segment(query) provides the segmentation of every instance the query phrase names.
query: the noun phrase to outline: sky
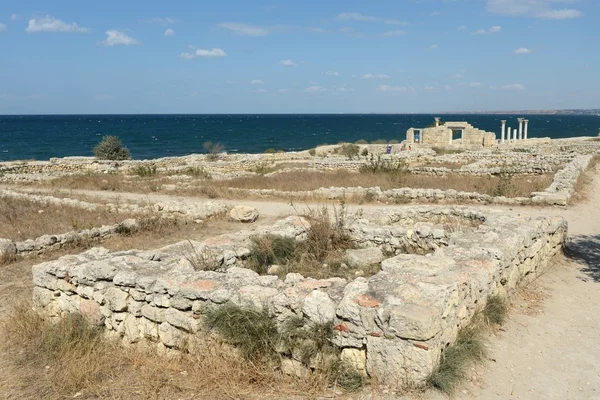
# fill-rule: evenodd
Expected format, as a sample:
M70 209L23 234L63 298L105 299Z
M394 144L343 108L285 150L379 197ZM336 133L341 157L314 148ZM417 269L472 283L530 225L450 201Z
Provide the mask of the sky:
M600 0L585 0L218 0L147 0L93 1L69 0L1 0L0 5L0 114L268 113L415 113L539 109L600 108Z

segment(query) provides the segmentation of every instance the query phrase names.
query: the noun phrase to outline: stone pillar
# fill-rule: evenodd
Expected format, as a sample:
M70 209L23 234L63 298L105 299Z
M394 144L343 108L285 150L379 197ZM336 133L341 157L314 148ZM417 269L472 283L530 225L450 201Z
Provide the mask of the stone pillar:
M435 126L438 127L440 126L440 117L435 117Z
M524 139L527 140L528 138L528 124L529 120L525 119L524 122Z
M516 143L517 139L518 129L516 128L515 127L513 134L513 141L515 141Z
M523 127L523 123L524 119L522 118L518 118L519 125L518 136L518 140L521 140L522 138Z
M501 143L503 143L505 142L505 138L506 120L501 120L502 127L501 128Z

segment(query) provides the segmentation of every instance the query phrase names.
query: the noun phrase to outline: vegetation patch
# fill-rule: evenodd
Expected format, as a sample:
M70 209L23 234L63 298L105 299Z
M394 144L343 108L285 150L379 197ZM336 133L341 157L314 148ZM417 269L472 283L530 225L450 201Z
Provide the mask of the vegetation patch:
M208 141L203 143L203 147L209 161L214 161L218 160L220 154L224 152L225 148L225 147L222 143L216 142Z
M359 154L360 150L359 146L355 144L344 144L339 147L338 147L334 150L334 154L342 155L346 157L351 160L357 158Z
M436 155L440 155L453 154L463 153L465 151L462 149L456 149L445 147L439 147L435 146L431 148L433 149L431 150L435 151Z
M117 136L104 136L99 143L95 146L93 150L95 157L101 160L126 160L130 158L130 153L128 149L122 145L121 141Z

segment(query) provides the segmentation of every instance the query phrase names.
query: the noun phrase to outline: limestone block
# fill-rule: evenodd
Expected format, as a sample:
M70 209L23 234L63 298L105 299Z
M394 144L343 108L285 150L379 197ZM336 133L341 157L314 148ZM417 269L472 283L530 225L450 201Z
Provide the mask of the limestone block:
M105 318L100 309L100 305L96 302L92 300L84 300L86 299L80 301L79 311L88 321L90 324L98 326L103 326Z
M171 348L181 348L184 343L184 339L186 335L181 331L167 322L161 323L158 328L158 334L161 341L166 347Z
M140 332L139 325L136 318L132 315L127 315L123 321L124 333L124 340L128 343L135 343L139 341L141 337L140 336Z
M111 311L119 312L127 310L127 301L129 297L128 293L116 288L112 287L105 292L104 297L107 305Z
M370 247L363 249L351 249L346 251L346 258L348 265L354 268L361 268L369 266L375 264L379 264L385 258L380 248L374 247Z
M4 239L0 238L0 258L6 255L11 255L16 254L17 250L16 246L15 245L12 241L8 239Z
M258 210L252 207L239 205L232 208L229 214L230 218L236 221L247 223L253 222L257 220L259 216Z
M54 296L53 291L41 287L35 286L33 288L33 306L42 308L45 307L52 302Z
M318 324L323 324L333 322L335 315L335 305L329 296L325 293L319 290L314 290L305 297L302 309L305 316L311 321Z
M352 348L343 348L340 357L342 361L346 363L352 368L366 377L366 350L362 349Z
M146 304L147 305L142 306L141 311L142 316L143 316L149 320L152 321L156 322L161 323L165 321L165 310L154 307Z
M307 379L310 375L310 370L299 361L285 358L281 363L281 370L284 374L296 377L302 379Z

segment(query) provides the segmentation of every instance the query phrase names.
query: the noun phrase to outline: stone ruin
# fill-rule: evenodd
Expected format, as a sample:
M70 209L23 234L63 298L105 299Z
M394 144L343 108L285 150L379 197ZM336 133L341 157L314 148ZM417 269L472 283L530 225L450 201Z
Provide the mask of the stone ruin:
M391 386L422 385L438 364L445 348L456 340L459 329L466 326L491 295L510 296L520 284L536 277L548 267L553 256L560 252L566 238L567 224L562 218L510 216L499 210L480 210L468 207L422 206L381 211L347 220L345 228L358 249L353 252L354 263L380 263L381 270L371 277L314 279L291 272L285 276L260 275L244 266L250 252L252 237L268 234L306 240L310 222L294 215L269 226L262 226L197 242L184 241L153 251L134 250L114 252L99 248L36 265L32 268L34 287L33 293L35 308L54 319L69 313L81 313L92 323L104 327L107 335L121 338L124 344L151 343L168 352L184 349L191 351L190 343L208 337L209 332L203 321L204 311L231 303L246 307L265 309L280 327L289 319L301 317L306 323L331 323L334 328L333 342L341 349L341 357L361 373ZM211 254L219 266L212 271L197 270L186 256L191 247L199 254Z
M408 129L406 135L406 143L410 145L415 144L420 144L444 147L454 145L473 148L492 147L496 145L496 137L495 133L484 131L476 128L467 122L446 122L440 125L440 117L435 117L435 126L417 129L413 128Z

